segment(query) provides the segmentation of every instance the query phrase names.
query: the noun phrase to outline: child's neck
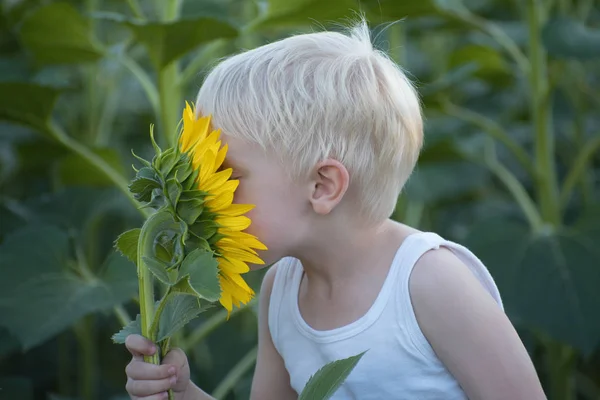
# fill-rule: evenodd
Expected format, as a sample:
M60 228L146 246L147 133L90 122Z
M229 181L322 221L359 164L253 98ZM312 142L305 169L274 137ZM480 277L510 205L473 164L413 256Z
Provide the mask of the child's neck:
M367 274L377 273L378 269L385 276L397 249L407 235L416 230L389 220L375 226L359 228L350 226L329 228L323 228L316 232L300 250L296 256L301 262L311 287L329 293L333 296L336 287L343 287L347 281L356 279Z

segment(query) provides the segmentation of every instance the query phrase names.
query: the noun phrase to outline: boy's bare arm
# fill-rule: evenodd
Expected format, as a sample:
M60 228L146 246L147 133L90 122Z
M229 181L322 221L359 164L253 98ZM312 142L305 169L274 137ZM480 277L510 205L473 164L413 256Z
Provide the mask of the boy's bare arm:
M505 314L468 269L450 250L444 248L426 253L415 266L409 285L414 311L421 329L437 355L457 380L470 400L480 399L491 400L520 399L541 400L546 398L533 365L526 350L514 328Z
M262 284L259 301L259 326L258 351L257 362L254 375L251 394L251 399L258 400L293 400L297 399L298 395L290 386L290 379L282 359L273 344L268 325L268 318L269 304L277 265L274 265L267 271Z

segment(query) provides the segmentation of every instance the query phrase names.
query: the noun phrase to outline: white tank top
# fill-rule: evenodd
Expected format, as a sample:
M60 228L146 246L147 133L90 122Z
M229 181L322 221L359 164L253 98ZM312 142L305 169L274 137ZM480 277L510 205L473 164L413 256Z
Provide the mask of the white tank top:
M479 259L467 248L429 232L421 232L408 236L397 251L380 293L367 313L359 319L343 327L325 331L313 330L303 319L299 311L298 302L299 286L304 272L298 259L290 258L282 259L278 264L269 306L269 328L275 347L283 359L290 378L291 387L300 394L308 380L319 368L332 361L352 356L368 350L340 388L330 399L355 399L454 400L467 398L457 382L437 357L418 325L409 296L409 277L416 262L425 252L443 246L451 250L461 261L465 263L502 309L503 307L498 290L489 272Z

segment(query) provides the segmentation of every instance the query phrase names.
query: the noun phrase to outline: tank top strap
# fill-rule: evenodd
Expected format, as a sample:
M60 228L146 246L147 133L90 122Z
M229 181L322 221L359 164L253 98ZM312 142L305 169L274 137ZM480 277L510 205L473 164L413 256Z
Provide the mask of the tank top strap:
M275 276L269 302L268 321L269 330L274 344L278 351L279 335L278 337L280 315L282 311L286 312L283 308L287 305L288 301L284 301L289 294L290 289L293 284L296 267L299 263L296 259L290 257L286 257L277 262L272 268L276 268Z
M467 248L459 244L445 239L433 232L421 232L408 237L402 249L403 253L398 268L396 299L397 310L400 314L398 320L401 328L409 337L412 343L423 356L428 358L435 357L435 353L419 327L413 307L409 291L409 280L415 265L426 252L444 247L452 251L469 269L502 309L503 305L498 289L490 273L481 261Z

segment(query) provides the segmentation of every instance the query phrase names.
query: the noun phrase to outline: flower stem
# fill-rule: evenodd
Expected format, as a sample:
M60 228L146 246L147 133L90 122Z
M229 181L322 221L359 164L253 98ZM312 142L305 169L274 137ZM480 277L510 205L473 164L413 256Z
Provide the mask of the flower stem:
M529 53L531 61L531 69L529 75L531 94L531 111L535 133L535 164L537 184L537 199L539 203L543 219L555 226L559 225L561 221L559 206L559 196L556 175L554 155L554 139L550 121L549 86L547 76L547 57L540 38L540 26L542 22L543 6L539 0L527 0L527 11L529 35Z
M153 227L160 213L155 213L148 218L142 227L138 243L137 265L141 326L142 336L154 341L155 339L151 333L151 327L153 322L154 308L154 286L153 277L149 269L144 263L143 258L149 251L152 251L154 235L152 235L153 231ZM158 351L153 356L144 356L144 361L157 365L160 363Z

